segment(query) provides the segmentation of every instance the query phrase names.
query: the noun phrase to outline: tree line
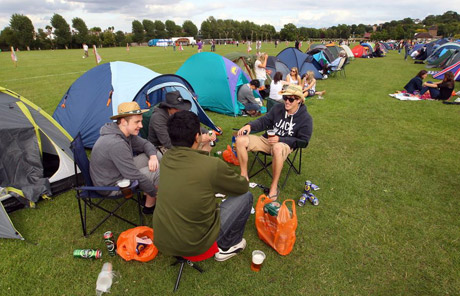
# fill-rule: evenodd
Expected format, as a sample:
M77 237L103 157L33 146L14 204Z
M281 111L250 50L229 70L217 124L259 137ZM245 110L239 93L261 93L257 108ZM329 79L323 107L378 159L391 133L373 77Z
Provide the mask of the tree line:
M10 24L0 32L0 49L7 50L11 46L22 49L80 48L83 43L105 47L116 46L124 46L128 43L142 43L152 39L162 39L174 37L188 36L200 39L227 39L231 38L235 40L283 40L338 39L362 38L366 32L373 32L371 40L389 40L412 39L415 33L427 31L429 27L436 25L438 29L438 36L460 38L460 15L453 11L448 11L441 15L429 15L423 20L408 18L377 25L356 24L351 25L341 24L327 28L320 29L303 27L298 27L291 23L285 24L278 33L271 24L258 25L250 21L242 21L215 19L212 15L201 23L200 29L190 20L183 21L182 27L170 19L163 22L159 20L133 20L131 32L116 31L113 26L103 30L99 27L88 28L84 20L78 17L72 19L72 28L60 14L53 14L49 25L36 31L30 19L22 14L12 14Z

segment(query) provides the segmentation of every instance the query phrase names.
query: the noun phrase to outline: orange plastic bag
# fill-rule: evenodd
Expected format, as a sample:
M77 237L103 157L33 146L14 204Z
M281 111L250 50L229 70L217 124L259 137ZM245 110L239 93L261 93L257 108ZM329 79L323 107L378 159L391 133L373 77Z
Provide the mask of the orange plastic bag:
M294 200L290 199L284 201L282 204L276 217L264 212L264 206L272 201L265 195L261 195L256 206L256 216L255 222L259 238L277 251L281 255L287 255L292 251L296 238L295 232L297 227L297 220L295 204ZM292 215L286 205L287 201L292 203Z
M153 229L149 227L145 226L140 226L127 230L121 233L117 241L117 252L125 261L135 260L143 262L147 262L155 258L158 253L158 250L153 243L149 245L142 245L142 250L137 246L136 237L143 238L141 237L146 237L150 238L153 242Z
M237 157L230 146L231 145L227 145L227 149L223 151L222 155L224 160L229 163L233 164L237 166L239 166L239 162Z

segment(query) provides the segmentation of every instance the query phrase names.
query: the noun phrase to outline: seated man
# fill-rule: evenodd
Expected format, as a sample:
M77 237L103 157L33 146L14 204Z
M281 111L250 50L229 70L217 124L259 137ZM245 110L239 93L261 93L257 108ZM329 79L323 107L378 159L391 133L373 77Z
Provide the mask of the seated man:
M283 95L284 104L275 104L268 113L262 117L255 120L242 127L238 132L238 136L236 140L236 149L242 176L248 179L247 163L248 164L248 151L262 151L273 156L273 160L272 164L273 178L270 187L269 196L272 200L276 200L279 193L278 184L284 161L296 146L296 140L302 140L308 143L312 133L313 126L312 119L304 103L304 96L301 87L296 85L286 85L280 93ZM268 137L266 132L263 136L249 135L251 131L256 133L262 131L270 129L275 130L275 136Z
M337 70L339 65L342 60L347 58L346 52L342 50L341 52L340 50L339 56L333 61L329 64L328 64L324 67L323 72L324 74L328 74L329 73Z
M142 127L142 114L148 110L141 110L139 106L136 102L125 102L118 105L118 114L111 117L110 119L118 121L107 123L101 128L99 137L94 146L91 154L90 171L92 180L95 186L115 186L118 181L123 179L138 180L140 189L146 194L146 201L143 210L143 214L152 214L155 207L157 188L159 177L159 167L158 160L156 155L157 151L154 145L138 136L139 131ZM142 153L133 158L133 152Z
M168 131L173 147L163 155L157 205L153 220L153 226L155 230L154 243L161 252L167 255L178 256L195 256L205 253L217 241L219 252L215 254L215 260L224 261L234 256L245 248L246 242L243 236L245 225L250 214L253 201L252 195L248 190L248 181L239 175L223 161L218 158L210 157L204 152L197 149L201 141L200 124L197 115L189 111L183 111L172 115L168 121ZM219 206L215 194L220 193L228 195L227 199Z
M191 110L191 102L182 98L182 97L179 91L167 92L165 100L155 107L149 122L148 140L152 143L163 153L172 147L168 132L167 131L167 122L170 116L179 111L187 110ZM214 133L210 138L208 135L207 130L203 128L202 130L203 136L202 138L203 142L200 147L200 150L210 151L211 147L209 143L216 140L216 137Z
M239 89L237 94L237 98L240 103L244 105L245 109L243 110L248 114L252 116L259 116L260 112L261 102L258 101L255 97L253 91L259 88L260 84L259 80L255 79L250 81L250 83L242 85Z

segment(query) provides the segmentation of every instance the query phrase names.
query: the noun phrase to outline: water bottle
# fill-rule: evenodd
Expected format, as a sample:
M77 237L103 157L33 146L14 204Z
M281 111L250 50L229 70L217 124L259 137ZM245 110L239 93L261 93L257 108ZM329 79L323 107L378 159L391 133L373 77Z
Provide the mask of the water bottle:
M98 276L96 286L96 294L99 296L103 294L101 293L108 293L112 284L113 273L112 272L112 265L110 262L106 262L103 266L101 271Z

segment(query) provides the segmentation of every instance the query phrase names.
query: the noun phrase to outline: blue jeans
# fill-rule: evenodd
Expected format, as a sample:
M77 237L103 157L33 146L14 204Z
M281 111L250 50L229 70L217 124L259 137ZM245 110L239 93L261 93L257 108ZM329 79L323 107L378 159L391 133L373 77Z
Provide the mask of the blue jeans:
M260 105L252 103L247 103L249 104L243 105L245 106L245 110L248 111L259 111L260 109Z
M249 217L253 203L253 196L251 192L248 192L242 195L234 197L228 197L220 206L220 218L221 218L219 235L217 240L218 246L222 249L227 249L237 244L242 240L246 223Z
M440 94L440 90L436 87L430 87L424 86L420 92L420 96L422 96L425 92L429 90L431 98L436 99ZM433 83L430 81L426 82L429 83Z

